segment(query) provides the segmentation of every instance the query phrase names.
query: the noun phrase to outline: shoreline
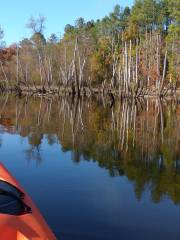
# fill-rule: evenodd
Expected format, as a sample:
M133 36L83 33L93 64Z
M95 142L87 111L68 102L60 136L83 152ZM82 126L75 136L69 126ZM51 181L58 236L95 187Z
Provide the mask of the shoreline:
M17 87L7 88L1 88L0 90L0 94L5 93L14 93L18 95L22 95L43 96L51 96L53 95L65 97L65 96L78 97L83 97L81 96L87 97L101 95L105 96L108 95L111 99L119 97L122 98L180 98L180 88L178 89L173 93L171 89L166 89L165 87L161 95L159 92L155 89L150 90L146 89L141 89L139 92L138 90L136 95L132 95L134 94L130 92L128 93L122 92L117 89L105 88L104 89L96 87L92 88L86 87L82 87L82 88L77 90L77 89L70 87L59 87L61 88L55 87L43 87L39 86L33 87L27 87L21 86L19 87L15 86Z

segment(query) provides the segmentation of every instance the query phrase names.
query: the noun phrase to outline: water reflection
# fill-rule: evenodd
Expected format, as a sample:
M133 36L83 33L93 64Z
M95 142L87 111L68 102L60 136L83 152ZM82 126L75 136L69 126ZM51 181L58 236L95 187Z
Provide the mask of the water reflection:
M77 163L83 160L98 162L99 166L107 169L112 177L115 176L124 175L133 183L135 192L137 199L141 199L142 194L146 190L150 191L153 202L160 202L163 198L168 197L175 203L180 203L180 107L174 100L170 101L162 101L158 99L133 101L129 100L117 102L111 109L105 99L90 100L86 101L85 99L77 100L53 98L53 99L26 97L21 99L7 95L1 96L0 101L1 108L0 113L0 132L6 131L12 134L18 133L21 137L28 137L29 146L26 152L27 159L37 161L40 165L43 161L41 154L41 150L43 139L47 139L49 145L60 144L64 152L71 151L72 155L72 160ZM4 143L0 139L0 146Z

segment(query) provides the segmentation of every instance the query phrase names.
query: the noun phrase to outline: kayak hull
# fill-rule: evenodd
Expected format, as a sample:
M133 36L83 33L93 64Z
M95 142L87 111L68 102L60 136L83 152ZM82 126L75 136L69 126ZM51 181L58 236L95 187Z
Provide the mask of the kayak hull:
M20 191L24 193L24 195L23 202L28 206L31 208L31 213L24 214L19 216L16 216L4 214L0 214L0 239L3 240L56 240L55 236L49 227L41 214L31 199L28 195L16 180L1 163L0 165L0 180L3 181L7 182L19 189Z

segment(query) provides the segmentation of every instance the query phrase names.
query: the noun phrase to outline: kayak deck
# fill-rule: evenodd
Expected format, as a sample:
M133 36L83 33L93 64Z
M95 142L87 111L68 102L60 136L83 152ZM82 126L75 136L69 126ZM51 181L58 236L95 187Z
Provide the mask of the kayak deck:
M14 212L10 214L6 214L2 211L0 211L0 239L3 240L56 240L55 236L50 229L46 222L33 202L16 180L0 162L0 179L1 183L0 186L2 190L2 185L5 186L5 192L7 191L8 183L11 187L9 191L9 196L15 197L15 200L20 199L18 200L24 204L24 211L20 212ZM20 193L23 195L18 198L14 193L16 189ZM9 201L9 205L13 203L12 201ZM3 207L3 201L1 198L2 205Z

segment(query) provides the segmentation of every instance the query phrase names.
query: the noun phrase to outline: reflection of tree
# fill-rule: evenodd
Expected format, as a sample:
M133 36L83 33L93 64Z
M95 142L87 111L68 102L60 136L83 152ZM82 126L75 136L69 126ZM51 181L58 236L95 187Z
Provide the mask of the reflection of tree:
M11 98L0 98L0 104L6 101L6 111L3 111L4 117L10 117L13 124L19 126L18 129L20 135L27 138L31 147L27 150L27 157L41 162L41 148L43 139L46 139L49 145L56 143L61 143L63 151L72 151L72 160L77 163L83 159L87 161L96 161L100 167L107 168L111 176L125 175L134 185L135 193L139 200L145 190L150 190L152 198L154 202L159 202L165 197L169 197L176 203L180 203L180 124L180 107L173 101L169 102L157 100L141 100L137 101L128 99L110 108L106 107L106 99L96 101L89 101L75 99L71 101L64 98L60 99L26 98L18 100Z
M42 162L41 153L41 146L43 138L43 134L38 130L40 129L36 129L36 130L31 132L28 136L28 140L30 147L26 152L28 160L34 159L35 160L39 163Z
M2 139L0 135L0 147L2 147Z
M47 137L46 137L49 145L54 145L52 144L58 143L57 136L54 134L48 134Z
M33 147L39 148L42 142L43 136L43 135L40 131L36 130L37 131L34 131L28 136L29 144Z
M9 95L9 94L4 95L6 96L2 95L2 103L0 111L0 118L1 118L6 108L6 105L8 101Z
M24 152L26 152L27 159L30 160L32 159L37 161L37 163L41 163L42 162L41 153L40 147L34 147L32 146Z

